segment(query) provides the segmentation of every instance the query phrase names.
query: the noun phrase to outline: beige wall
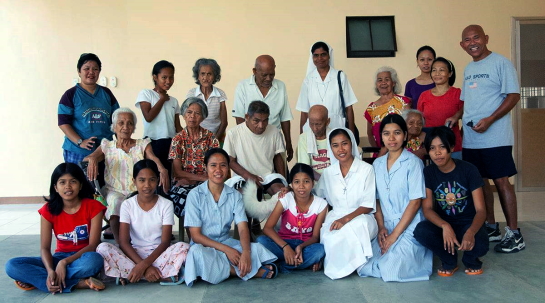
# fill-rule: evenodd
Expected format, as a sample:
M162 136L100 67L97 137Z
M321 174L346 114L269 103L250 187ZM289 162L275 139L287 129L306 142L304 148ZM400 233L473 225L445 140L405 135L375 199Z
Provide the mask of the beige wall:
M138 90L152 87L150 74L153 63L164 58L176 65L176 83L169 93L181 100L193 85L190 68L198 57L213 57L220 63L223 73L219 87L225 90L230 99L227 105L231 111L236 82L249 76L256 55L267 53L275 57L277 64L276 76L286 83L295 119L292 124L292 137L297 138L299 114L294 108L306 68L309 47L317 40L328 41L335 50L335 65L346 72L360 101L356 106L357 123L361 131L365 131L363 112L367 104L377 98L373 94L373 73L381 65L390 65L398 70L402 84L418 74L414 56L417 48L425 44L432 45L439 54L452 60L461 75L464 65L471 59L458 45L462 28L471 23L481 23L490 36L489 48L510 58L511 16L545 16L545 7L542 0L481 0L438 1L428 0L355 1L351 0L321 1L283 0L269 1L153 1L1 0L0 5L0 64L2 71L0 75L0 121L1 125L0 142L1 174L0 197L42 195L47 193L51 171L62 160L62 132L57 128L56 112L59 99L63 92L71 86L71 79L77 77L76 62L82 52L95 52L103 62L102 76L118 76L118 88L111 88L122 106L133 107ZM345 16L396 15L398 52L395 58L347 59L345 47ZM142 126L140 121L136 136L142 136ZM230 126L234 125L234 119L230 118Z

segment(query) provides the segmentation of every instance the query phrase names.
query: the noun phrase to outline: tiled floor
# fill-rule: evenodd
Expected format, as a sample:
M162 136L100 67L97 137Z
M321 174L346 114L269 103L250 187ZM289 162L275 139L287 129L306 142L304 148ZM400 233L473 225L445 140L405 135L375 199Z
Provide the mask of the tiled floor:
M333 281L329 279L321 272L315 273L304 271L282 275L273 281L253 280L244 283L238 279L230 279L218 285L210 285L201 281L192 288L184 286L162 286L145 283L134 284L122 287L109 282L104 292L76 291L72 294L52 295L42 293L36 290L27 292L17 289L10 278L5 275L3 266L8 259L17 256L28 256L39 255L39 228L40 218L36 211L42 205L32 204L0 205L0 302L136 302L170 301L175 302L350 302L470 302L474 301L489 302L545 302L544 274L545 260L542 256L545 249L545 210L543 206L545 193L540 193L517 193L520 225L528 248L520 253L508 255L498 254L491 251L483 258L485 273L481 276L472 277L464 275L462 271L450 278L442 278L433 273L429 281L408 283L385 283L378 279L368 278L360 278L354 274L344 279ZM505 221L500 207L498 202L495 210L498 222Z

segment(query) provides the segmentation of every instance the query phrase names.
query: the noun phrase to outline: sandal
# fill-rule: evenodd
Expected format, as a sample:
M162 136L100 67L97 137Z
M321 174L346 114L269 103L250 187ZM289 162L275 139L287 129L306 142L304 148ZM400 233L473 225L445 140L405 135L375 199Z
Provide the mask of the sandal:
M453 268L455 269L446 270L442 268L441 268L437 270L437 274L442 277L449 277L453 275L458 269L458 267Z
M15 280L14 282L16 286L20 289L25 291L29 291L35 289L36 289L36 287L30 284L20 281Z
M89 288L93 290L98 291L105 289L105 284L101 281L93 277L88 277L90 278L85 279L85 282Z
M484 273L482 272L484 272L482 268L478 269L476 269L466 268L465 273L465 274L470 275L480 275Z
M278 268L276 264L274 263L268 263L270 264L265 264L259 268L264 269L264 271L265 271L261 278L264 279L275 279L278 274ZM269 278L267 278L267 275L272 271L273 271L273 275ZM273 267L273 270L265 266L269 265Z
M169 286L178 285L182 284L185 280L184 278L177 279L177 277L173 276L170 277L170 278L172 282L165 282L167 281L160 282L160 285L165 286Z

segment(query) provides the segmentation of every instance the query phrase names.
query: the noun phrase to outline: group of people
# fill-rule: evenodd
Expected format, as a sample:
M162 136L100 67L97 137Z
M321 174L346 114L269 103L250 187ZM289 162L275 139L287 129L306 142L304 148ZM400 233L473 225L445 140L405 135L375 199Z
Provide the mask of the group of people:
M241 81L236 88L233 114L238 125L227 130L226 94L214 85L221 79L221 69L214 59L198 59L192 73L198 86L190 90L181 106L168 92L174 81L174 65L160 60L152 69L153 89L142 89L135 102L144 119L144 139L132 139L137 122L136 113L120 106L109 89L96 84L102 64L95 54L83 54L76 65L82 81L62 95L58 113L59 126L65 135L64 159L51 176L50 194L41 210L41 258L13 258L6 265L6 272L22 290L39 289L51 293L71 291L75 288L105 289L104 283L95 277L102 271L120 284L135 283L142 279L167 285L192 284L199 278L214 285L230 277L272 279L282 272L300 269L322 270L333 280L356 273L361 276L401 282L427 280L432 273L432 255L438 256L442 263L436 274L450 277L458 270L457 253L462 252L466 275L483 274L481 258L487 253L489 241L501 241L494 250L506 253L521 251L526 246L517 225L516 198L508 178L517 173L512 156L513 136L509 113L519 99L516 71L506 58L487 49L488 37L478 24L464 28L460 45L473 59L464 72L463 89L454 88L455 66L426 45L415 54L422 74L406 84L404 97L395 69L382 66L375 74L378 99L370 104L365 113L369 143L381 150L371 166L361 158L353 105L358 101L345 74L333 68L333 49L325 42L317 42L310 49L309 67L296 107L301 112L300 135L296 148L297 164L288 172L287 164L294 155L290 133L291 112L284 83L275 78L275 60L269 55L258 56L251 78ZM260 236L252 243L252 225L243 205L243 186L255 185L257 192L244 192L260 201L266 194L279 197ZM490 178L496 186L507 221L503 239L494 217ZM182 216L191 241L171 244L174 215ZM103 176L105 205L92 199L93 191L88 180L94 180ZM109 223L116 244L100 243L103 216ZM57 250L51 255L51 230L57 239ZM238 240L229 236L233 221L238 231ZM78 165L87 161L87 177ZM428 155L432 163L425 167L422 159ZM180 124L179 115L185 120L185 128Z

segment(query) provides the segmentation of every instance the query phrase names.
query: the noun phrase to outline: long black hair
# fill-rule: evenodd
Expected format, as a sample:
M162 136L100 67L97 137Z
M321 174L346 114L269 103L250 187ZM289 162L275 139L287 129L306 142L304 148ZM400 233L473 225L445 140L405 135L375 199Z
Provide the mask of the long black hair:
M93 191L82 170L79 166L73 163L61 163L56 167L51 176L51 180L49 192L49 198L44 197L44 199L47 203L48 211L53 215L59 215L62 211L64 206L63 199L56 190L55 186L60 178L65 175L69 174L76 179L81 183L81 188L78 194L78 196L80 199L93 197Z

